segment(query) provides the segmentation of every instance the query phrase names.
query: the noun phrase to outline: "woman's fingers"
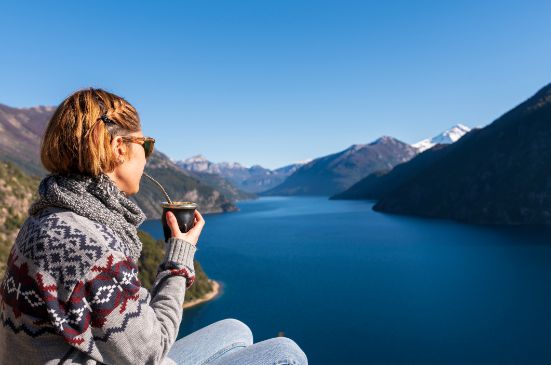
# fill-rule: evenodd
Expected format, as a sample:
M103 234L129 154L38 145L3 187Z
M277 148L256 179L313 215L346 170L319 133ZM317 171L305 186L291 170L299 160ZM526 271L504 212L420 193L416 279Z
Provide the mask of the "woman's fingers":
M193 227L186 233L184 235L188 241L194 244L197 244L199 237L204 226L205 222L200 213L196 210L195 213L195 223Z
M202 228L204 226L205 222L202 216L198 210L195 210L195 214L196 224L200 224Z
M172 237L176 237L181 234L176 218L172 212L168 211L167 210L166 217L167 223L171 231Z
M191 232L196 233L194 232L200 233L205 223L205 222L200 213L196 210L195 213L195 223L194 225L189 232Z
M205 222L201 214L195 209L194 218L194 224L192 228L186 233L182 233L178 225L176 218L173 213L169 211L166 213L166 217L167 223L171 231L172 237L182 238L186 240L195 245L197 243L202 230L205 224Z

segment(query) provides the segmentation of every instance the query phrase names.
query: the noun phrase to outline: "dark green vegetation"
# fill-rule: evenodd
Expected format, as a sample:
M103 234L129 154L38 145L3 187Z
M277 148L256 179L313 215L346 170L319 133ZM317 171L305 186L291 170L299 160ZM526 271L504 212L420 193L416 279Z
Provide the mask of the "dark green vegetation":
M156 276L157 268L164 256L164 242L161 240L155 240L147 233L143 231L139 231L139 236L143 244L143 250L139 262L139 277L143 286L149 289L151 288ZM212 286L209 280L198 261L194 260L194 267L196 271L196 280L192 286L186 291L185 302L191 300L200 298L212 290Z
M36 196L37 187L39 183L39 178L28 176L12 163L0 161L0 227L3 227L0 231L0 272L3 272L5 263L7 259L11 246L16 237L20 227L26 218L29 205Z

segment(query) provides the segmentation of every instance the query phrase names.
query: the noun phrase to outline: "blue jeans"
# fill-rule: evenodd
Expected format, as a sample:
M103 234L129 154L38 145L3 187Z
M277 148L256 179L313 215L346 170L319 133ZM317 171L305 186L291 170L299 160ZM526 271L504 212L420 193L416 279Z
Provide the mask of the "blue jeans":
M249 327L237 319L225 319L204 327L176 341L168 354L169 358L181 365L227 365L231 364L248 365L307 365L306 355L294 341L285 337L276 337L261 342L253 343L253 336Z

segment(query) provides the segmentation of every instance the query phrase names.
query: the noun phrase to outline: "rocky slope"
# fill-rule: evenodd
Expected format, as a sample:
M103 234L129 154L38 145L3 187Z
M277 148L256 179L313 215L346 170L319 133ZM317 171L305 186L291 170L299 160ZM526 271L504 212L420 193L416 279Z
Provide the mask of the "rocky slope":
M55 109L51 107L40 106L31 108L13 108L0 103L0 155L4 161L9 161L13 162L29 175L42 176L46 173L40 162L39 151L41 138L48 122Z

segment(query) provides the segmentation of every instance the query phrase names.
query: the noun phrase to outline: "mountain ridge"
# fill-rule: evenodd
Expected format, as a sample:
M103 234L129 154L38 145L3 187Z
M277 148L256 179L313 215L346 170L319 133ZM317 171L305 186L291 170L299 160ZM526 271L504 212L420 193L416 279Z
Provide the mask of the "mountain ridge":
M269 189L279 184L288 176L301 166L301 163L287 165L273 170L265 168L257 164L247 167L237 162L224 162L216 163L212 162L202 155L196 155L184 160L174 162L183 169L192 173L212 174L216 174L227 180L239 189L247 193L251 193L255 194Z
M442 150L431 166L382 198L374 205L374 210L387 213L408 214L426 217L454 219L462 222L489 224L551 224L551 114L551 84L547 84L530 97L500 116L487 126L469 133L458 141Z
M362 144L354 144L341 151L317 158L302 166L291 175L280 185L260 195L307 195L330 196L344 190L371 173L382 169L389 168L409 160L417 154L417 150L408 144L388 136L382 136L370 143Z

